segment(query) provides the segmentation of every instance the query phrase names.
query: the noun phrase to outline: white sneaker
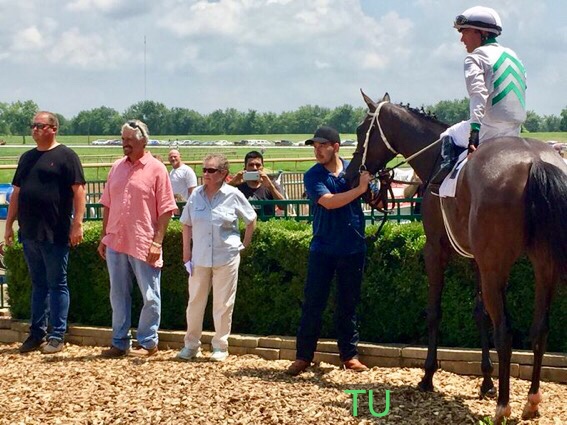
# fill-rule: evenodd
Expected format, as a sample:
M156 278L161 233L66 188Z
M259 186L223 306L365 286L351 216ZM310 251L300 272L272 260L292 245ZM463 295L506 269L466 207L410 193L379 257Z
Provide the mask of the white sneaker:
M213 352L209 359L214 362L222 362L226 360L229 355L228 351L217 349L213 349Z
M194 348L192 349L188 347L183 347L176 356L177 359L188 360L190 360L203 357L200 348Z
M49 342L41 348L41 352L44 354L52 354L57 353L63 350L64 348L64 343L63 341L56 338L51 338L47 341Z

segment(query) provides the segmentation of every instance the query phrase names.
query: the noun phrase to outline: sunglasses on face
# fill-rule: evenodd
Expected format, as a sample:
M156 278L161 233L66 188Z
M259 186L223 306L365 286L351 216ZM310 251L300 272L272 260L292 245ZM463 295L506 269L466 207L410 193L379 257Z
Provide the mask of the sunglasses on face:
M130 128L135 129L139 129L142 135L142 137L147 139L147 135L143 127L136 123L136 121L129 121L127 124Z
M221 170L217 169L218 168L208 168L204 167L202 170L204 175L205 173L212 174L213 174Z
M50 127L54 127L54 126L50 124L38 123L33 123L31 124L30 125L30 129L34 129L36 128L40 130Z

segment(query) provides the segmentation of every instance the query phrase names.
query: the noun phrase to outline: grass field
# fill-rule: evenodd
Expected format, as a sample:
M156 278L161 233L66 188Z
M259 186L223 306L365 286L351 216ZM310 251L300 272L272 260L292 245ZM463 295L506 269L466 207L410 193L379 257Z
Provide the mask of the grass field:
M313 163L313 152L311 147L276 147L268 145L264 147L265 166L271 171L306 171ZM94 140L114 138L110 136L58 136L58 142L71 146L77 152L84 164L110 163L122 156L122 150L120 146L95 146L88 144ZM232 162L231 169L232 174L242 168L242 161L246 153L252 150L260 150L261 146L179 146L184 161L197 162L197 173L201 161L207 153L216 152L224 153ZM26 145L22 145L22 136L0 136L0 139L6 140L6 145L0 146L0 182L11 182L14 171L13 167L22 153L36 146L31 136L26 136ZM159 140L183 140L187 139L205 141L221 140L238 141L243 139L288 140L295 142L305 141L312 134L273 134L271 135L227 135L155 136ZM85 176L88 181L106 179L109 167L85 167ZM560 142L567 143L567 132L559 133L532 133L528 136L542 140L555 140ZM152 147L149 148L154 155L158 155L166 162L169 147ZM354 147L341 147L342 155L347 158L351 158ZM356 139L355 134L343 134L342 139ZM305 161L293 160L294 158L305 159ZM291 161L283 161L279 159L291 159Z

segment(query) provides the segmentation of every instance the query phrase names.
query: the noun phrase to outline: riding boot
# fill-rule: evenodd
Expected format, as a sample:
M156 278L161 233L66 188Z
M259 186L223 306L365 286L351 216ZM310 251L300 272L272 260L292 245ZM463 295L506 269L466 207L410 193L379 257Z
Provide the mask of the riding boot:
M441 152L442 160L438 172L431 178L430 183L432 185L440 185L449 174L453 168L458 158L460 152L454 144L452 137L448 136L444 136L442 140L442 148Z

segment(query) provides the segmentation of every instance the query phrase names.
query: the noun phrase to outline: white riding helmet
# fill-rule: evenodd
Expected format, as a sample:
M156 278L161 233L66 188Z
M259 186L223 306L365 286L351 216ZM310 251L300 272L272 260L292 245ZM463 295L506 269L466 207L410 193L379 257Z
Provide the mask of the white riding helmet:
M492 33L499 37L502 31L502 25L501 20L497 12L491 8L480 6L476 6L466 10L460 15L455 18L454 24L454 28L460 31L462 29L467 28L471 28Z

